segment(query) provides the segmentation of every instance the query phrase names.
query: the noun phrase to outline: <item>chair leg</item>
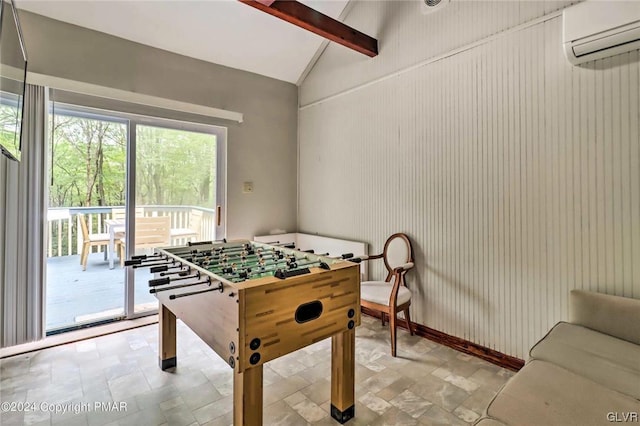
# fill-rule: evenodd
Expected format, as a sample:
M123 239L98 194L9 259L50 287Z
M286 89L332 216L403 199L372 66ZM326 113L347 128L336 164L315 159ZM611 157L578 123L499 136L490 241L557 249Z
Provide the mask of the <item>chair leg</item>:
M405 321L407 327L410 333L410 335L413 335L414 334L411 323L409 309L407 306L407 308L403 310Z
M82 270L86 272L86 269L88 254L90 247L88 244L83 244L80 260L80 262L82 266Z
M385 312L381 312L381 320L382 326L385 326Z
M121 241L118 246L118 254L121 268L122 267L124 267L125 257L125 243L124 245Z
M397 312L396 314L395 308L392 308L389 314L390 329L391 337L391 353L393 357L396 357L396 345L397 341L396 338L397 316Z

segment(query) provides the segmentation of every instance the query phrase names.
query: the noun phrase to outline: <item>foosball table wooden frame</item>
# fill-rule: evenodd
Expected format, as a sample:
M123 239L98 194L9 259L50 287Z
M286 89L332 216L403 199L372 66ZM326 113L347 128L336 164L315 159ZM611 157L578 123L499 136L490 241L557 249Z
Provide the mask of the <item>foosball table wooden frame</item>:
M249 244L256 250L274 250L271 245L246 241L236 241L225 243L209 243L157 250L154 258L146 261L148 265L167 265L151 269L165 284L152 290L159 301L159 361L161 369L165 370L177 366L176 338L176 318L180 319L233 368L234 425L261 425L263 420L263 364L274 359L330 337L331 341L331 416L342 424L355 416L355 384L354 379L355 357L355 327L360 325L360 277L359 264L278 247L277 252L299 257L311 265L302 272L285 270L280 276L261 277L237 282L213 272L201 262L194 262L191 253L209 253L208 249L220 250ZM176 280L167 283L172 276Z

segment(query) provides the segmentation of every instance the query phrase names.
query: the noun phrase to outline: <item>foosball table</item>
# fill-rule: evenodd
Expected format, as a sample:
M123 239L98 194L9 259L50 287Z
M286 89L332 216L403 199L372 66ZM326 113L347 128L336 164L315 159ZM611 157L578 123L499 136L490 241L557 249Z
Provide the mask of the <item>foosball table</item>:
M233 368L234 425L261 425L263 408L263 364L304 347L331 337L331 416L342 424L354 417L355 327L360 324L360 277L358 264L339 258L298 251L290 247L246 241L190 243L186 246L158 249L153 255L137 256L126 262L127 267L150 267L155 279L149 281L150 291L159 299L159 364L163 370L176 367L176 318L180 319Z

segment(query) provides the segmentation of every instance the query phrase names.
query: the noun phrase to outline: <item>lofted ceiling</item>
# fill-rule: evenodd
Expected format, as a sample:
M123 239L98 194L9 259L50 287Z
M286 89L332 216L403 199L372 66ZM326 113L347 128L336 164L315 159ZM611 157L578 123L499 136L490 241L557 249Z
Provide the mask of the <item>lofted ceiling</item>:
M134 0L126 1L64 0L20 0L15 3L19 8L55 19L102 32L147 45L206 61L263 75L296 84L325 39L321 37L234 0L164 1ZM337 20L350 0L299 0L304 4Z

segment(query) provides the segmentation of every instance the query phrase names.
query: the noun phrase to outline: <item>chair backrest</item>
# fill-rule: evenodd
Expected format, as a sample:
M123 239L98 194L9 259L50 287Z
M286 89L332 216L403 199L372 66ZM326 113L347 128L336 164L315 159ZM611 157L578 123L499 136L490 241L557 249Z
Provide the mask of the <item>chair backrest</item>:
M126 216L126 212L125 208L112 208L111 215L112 213L112 219L120 220L124 220ZM144 215L144 208L140 207L136 208L135 209L135 216L138 217L143 217Z
M89 233L88 228L84 214L78 214L78 216L82 233L83 238L84 242L89 240Z
M393 269L404 264L414 261L412 245L407 235L402 233L396 233L388 238L384 246L383 257L385 265L388 271L388 275L385 281L389 281L393 274Z
M192 209L190 213L189 225L189 229L193 230L195 232L199 235L201 232L201 228L203 216L203 212L202 210L198 210Z
M158 217L136 217L135 222L135 244L136 248L141 247L155 247L170 246L170 238L171 218L168 216L160 216Z

